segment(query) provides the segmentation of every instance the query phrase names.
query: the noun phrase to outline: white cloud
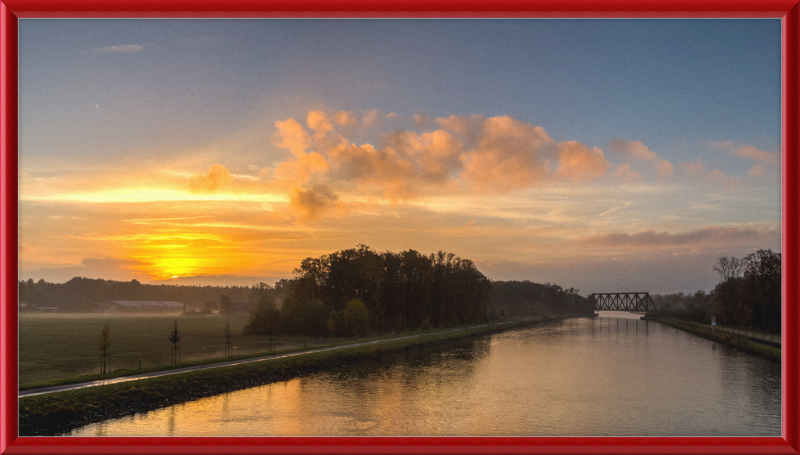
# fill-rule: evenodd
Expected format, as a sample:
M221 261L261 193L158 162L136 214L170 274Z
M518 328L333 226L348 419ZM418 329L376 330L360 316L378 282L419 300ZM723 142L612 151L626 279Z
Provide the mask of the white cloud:
M145 49L141 45L129 44L125 44L123 45L116 45L104 47L96 48L89 50L88 53L122 53L141 52Z

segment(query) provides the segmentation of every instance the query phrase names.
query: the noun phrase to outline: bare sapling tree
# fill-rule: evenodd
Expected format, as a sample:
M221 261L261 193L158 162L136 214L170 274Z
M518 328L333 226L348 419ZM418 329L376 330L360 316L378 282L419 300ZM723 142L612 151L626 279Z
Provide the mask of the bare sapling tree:
M110 373L110 355L107 351L110 346L110 326L106 323L101 330L99 336L99 348L102 352L101 357L101 374Z
M173 320L173 327L169 337L169 341L173 344L172 349L172 363L175 364L180 363L180 348L177 344L181 338L178 331L178 325L177 320Z
M720 257L717 262L713 267L714 271L718 272L724 282L728 282L739 277L746 267L744 261L734 257Z
M335 340L335 331L336 327L335 323L334 318L332 315L328 320L326 326L327 329L331 337Z
M225 341L225 357L232 356L232 340L231 342L232 334L230 328L230 323L228 319L227 321L223 333Z

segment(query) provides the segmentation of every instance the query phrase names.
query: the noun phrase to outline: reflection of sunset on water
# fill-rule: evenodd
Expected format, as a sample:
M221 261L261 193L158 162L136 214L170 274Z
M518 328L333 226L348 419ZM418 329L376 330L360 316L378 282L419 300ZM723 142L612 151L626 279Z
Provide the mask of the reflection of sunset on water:
M70 435L138 436L608 436L640 436L779 435L781 414L780 366L658 323L639 320L635 315L613 312L621 316L569 319L460 342L452 345L408 353L303 377L202 399L137 416L90 425L74 431Z

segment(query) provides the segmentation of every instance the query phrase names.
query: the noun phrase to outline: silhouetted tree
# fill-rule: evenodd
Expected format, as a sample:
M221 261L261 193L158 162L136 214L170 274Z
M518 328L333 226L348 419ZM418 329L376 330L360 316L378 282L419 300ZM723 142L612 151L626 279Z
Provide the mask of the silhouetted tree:
M280 311L281 316L282 328L285 332L297 335L324 336L326 329L326 324L330 311L326 305L320 301L300 301L294 296L290 296L285 299L282 307Z
M244 332L251 334L274 334L280 327L280 312L277 308L275 297L270 294L265 293L261 297L251 316L250 320L245 328Z
M232 335L230 327L230 322L231 321L227 320L224 328L223 335L225 342L225 357L232 355L232 343L231 341Z
M99 348L102 352L101 357L101 374L103 374L110 371L110 355L107 351L110 346L111 342L110 335L110 326L106 323L101 330L99 336Z
M681 293L664 296L655 296L654 300L660 309L659 315L706 323L710 323L710 317L715 316L720 324L749 329L758 329L775 333L779 333L781 329L781 255L770 250L759 250L740 259L732 257L721 257L712 268L719 273L721 280L709 295L701 291L688 295Z
M439 327L482 320L491 305L492 285L471 261L443 252L426 256L414 250L408 250L398 253L378 253L361 243L354 248L339 251L316 258L305 258L294 272L296 278L277 282L273 291L261 286L255 291L266 298L267 303L256 306L245 333L332 334L328 321L333 320L333 327L351 332L344 313L348 302L358 299L365 308L369 327L379 330L401 329L420 326Z
M180 349L177 345L181 338L178 331L178 325L177 320L174 320L172 330L169 337L169 341L173 344L172 349L172 364L180 363Z
M537 283L526 280L524 281L492 281L490 289L493 295L494 308L497 313L502 312L507 315L542 315L542 312L555 315L562 314L588 314L593 312L588 298L579 295L579 290L572 288L565 290L560 286L549 283Z
M748 255L744 258L745 268L745 278L751 294L750 317L750 327L776 332L780 332L781 322L781 254L768 250L759 250L755 253Z
M729 281L739 277L744 269L743 261L734 257L720 257L716 265L713 266L713 270L718 272L723 281Z
M331 315L328 320L326 324L326 326L327 330L330 335L331 336L335 338L335 334L336 326L335 322L334 317L335 316Z
M364 303L356 298L347 302L344 312L344 318L348 328L355 337L366 335L369 331L369 313Z

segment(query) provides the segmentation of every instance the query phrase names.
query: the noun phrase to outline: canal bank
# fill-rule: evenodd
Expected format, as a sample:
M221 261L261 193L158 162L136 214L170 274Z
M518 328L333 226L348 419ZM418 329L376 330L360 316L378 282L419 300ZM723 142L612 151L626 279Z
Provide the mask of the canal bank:
M659 322L672 327L734 348L742 351L765 359L777 363L781 363L781 349L764 343L753 340L746 336L734 333L719 330L714 332L711 327L695 324L675 319L644 316L642 320Z
M118 419L107 420L71 430L66 435L74 437L195 437L446 436L548 436L781 436L781 365L667 326L638 320L620 321L601 318L570 318L458 341L322 371L287 380L208 397Z
M76 390L19 398L20 421L19 434L28 436L59 434L87 424L149 411L168 406L233 391L285 380L329 369L381 358L385 356L487 334L515 329L543 322L548 318L537 318L458 330L426 334L415 337L383 341L321 352L313 352L266 361L225 367L223 371L219 369L198 371Z

